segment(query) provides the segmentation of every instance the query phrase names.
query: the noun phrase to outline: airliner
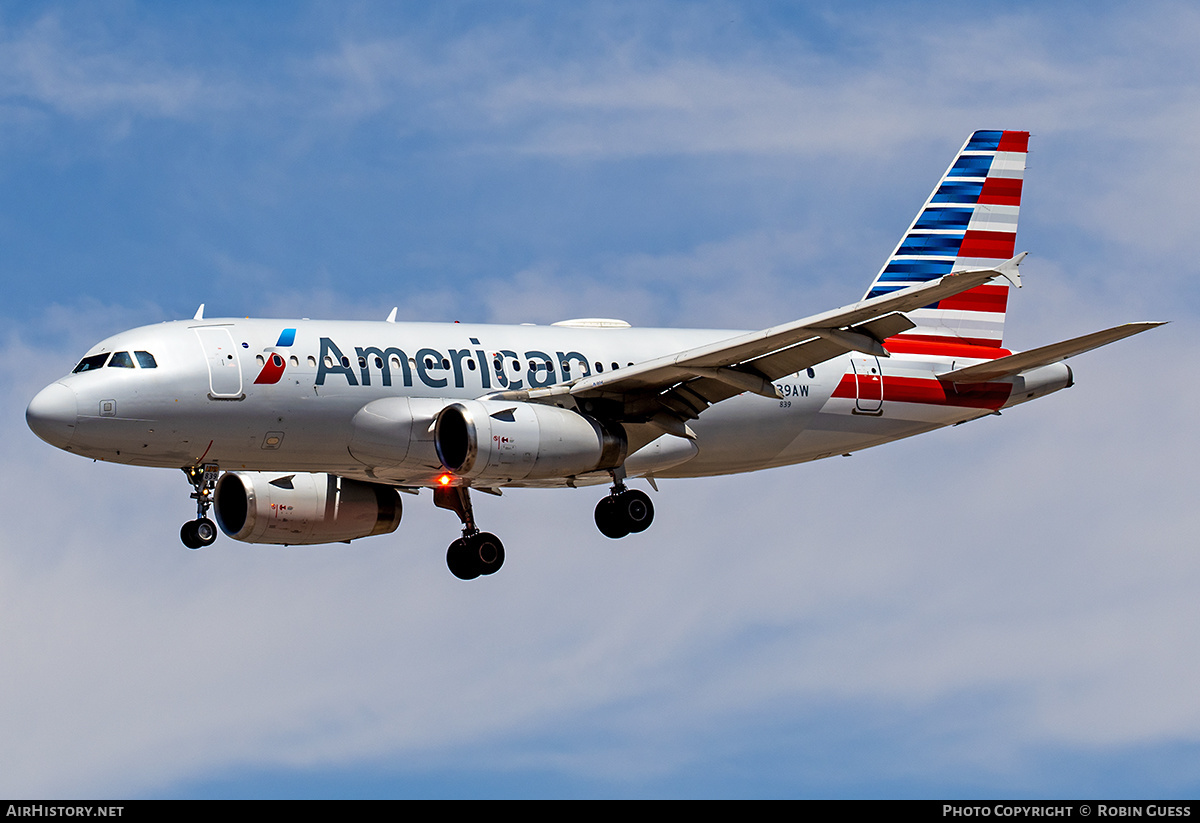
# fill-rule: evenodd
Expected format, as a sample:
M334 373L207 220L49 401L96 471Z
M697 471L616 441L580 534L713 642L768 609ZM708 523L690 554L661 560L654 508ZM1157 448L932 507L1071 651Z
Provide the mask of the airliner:
M447 550L447 566L461 580L494 574L505 561L502 541L476 525L470 492L501 495L503 488L609 486L593 515L601 533L615 539L646 530L655 516L651 497L626 481L642 477L655 492L658 480L749 472L836 456L993 414L1074 384L1068 358L1162 324L1131 323L1018 353L1002 346L1010 286L1021 286L1015 241L1029 135L1020 131L977 131L966 141L859 302L758 331L635 328L620 320L585 317L544 326L396 322L396 310L380 322L205 318L203 304L193 318L125 331L92 346L71 372L39 392L27 407L27 423L37 436L60 449L96 460L184 470L198 516L181 527L181 541L193 550L214 543L219 530L238 541L290 545L342 542L395 531L401 522L401 493L431 489L434 505L455 512L463 529Z

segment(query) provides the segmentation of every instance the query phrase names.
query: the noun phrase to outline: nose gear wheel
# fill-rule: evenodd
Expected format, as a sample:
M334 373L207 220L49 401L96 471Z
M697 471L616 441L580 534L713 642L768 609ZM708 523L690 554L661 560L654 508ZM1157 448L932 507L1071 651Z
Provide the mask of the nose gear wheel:
M219 466L214 463L207 463L200 467L194 466L182 468L194 490L190 496L197 501L197 519L184 523L180 531L180 539L186 547L194 550L208 546L215 542L217 535L217 528L214 522L206 516L212 504L212 497L219 474Z
M194 550L208 546L215 542L217 534L217 528L214 522L206 517L187 522L181 527L180 534L181 540L187 548Z

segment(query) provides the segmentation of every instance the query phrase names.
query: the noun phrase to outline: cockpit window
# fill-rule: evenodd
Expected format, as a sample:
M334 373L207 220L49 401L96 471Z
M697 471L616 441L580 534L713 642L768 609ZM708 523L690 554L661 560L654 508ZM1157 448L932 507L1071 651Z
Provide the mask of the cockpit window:
M134 368L134 364L132 359L128 352L123 351L114 353L108 365L109 368Z
M141 368L156 368L157 366L156 360L152 354L146 351L135 351L134 353Z
M80 373L101 368L109 357L109 353L103 353L84 358L76 367L72 373Z

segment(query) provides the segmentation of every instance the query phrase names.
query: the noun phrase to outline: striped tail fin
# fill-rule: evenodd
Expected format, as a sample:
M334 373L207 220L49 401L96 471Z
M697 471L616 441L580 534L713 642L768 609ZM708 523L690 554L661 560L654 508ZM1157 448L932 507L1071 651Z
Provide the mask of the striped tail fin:
M1018 131L977 131L968 139L869 289L867 298L923 282L963 269L992 268L1013 257L1029 133ZM914 342L962 343L1001 347L1009 284L992 282L908 314L917 327L897 337Z

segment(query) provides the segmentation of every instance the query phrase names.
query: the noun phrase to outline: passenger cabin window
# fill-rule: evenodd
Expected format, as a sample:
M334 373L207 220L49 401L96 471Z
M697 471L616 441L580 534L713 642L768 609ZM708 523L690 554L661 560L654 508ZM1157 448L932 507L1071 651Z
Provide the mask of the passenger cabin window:
M135 351L134 354L141 368L156 368L157 366L156 360L152 354L146 351Z
M109 353L104 353L84 358L75 368L72 373L80 373L101 368L103 367L105 362L109 358Z
M128 352L123 351L114 353L108 364L108 368L129 368L131 369L135 367L132 358Z

